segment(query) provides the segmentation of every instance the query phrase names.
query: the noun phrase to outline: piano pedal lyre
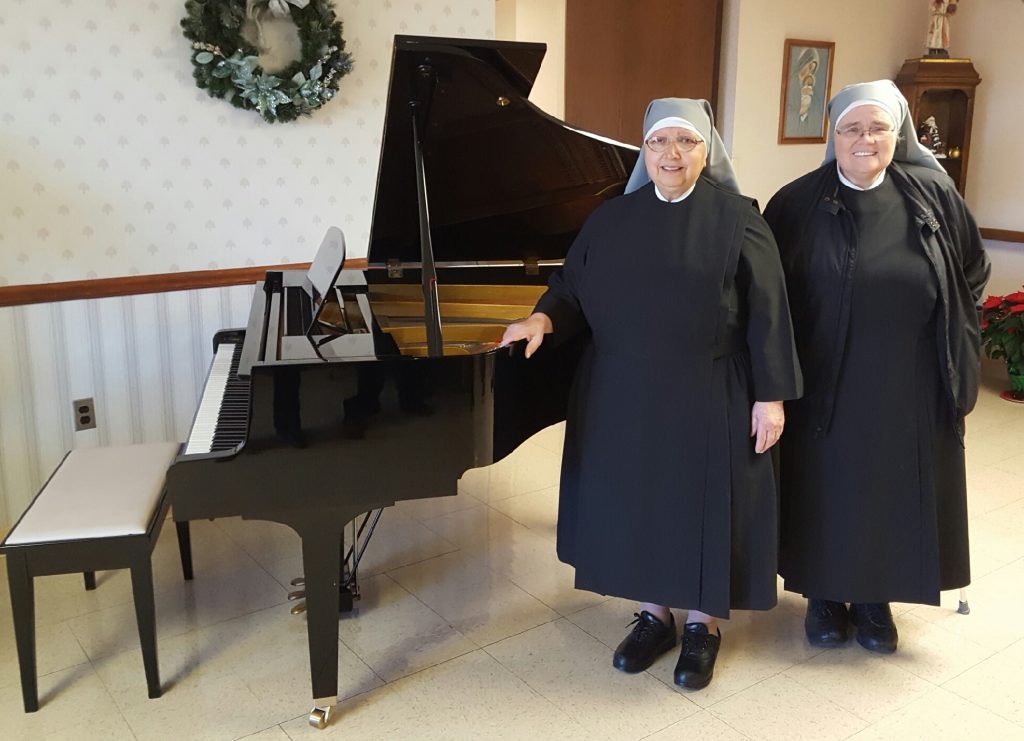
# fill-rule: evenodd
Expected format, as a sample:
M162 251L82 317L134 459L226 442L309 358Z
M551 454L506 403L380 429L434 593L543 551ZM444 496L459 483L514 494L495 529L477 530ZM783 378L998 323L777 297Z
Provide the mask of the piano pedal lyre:
M359 601L361 597L357 574L358 565L381 517L383 510L377 509L364 514L359 524L354 520L350 523L352 530L352 543L347 552L341 552L341 585L339 591L339 613L352 612L354 602ZM295 615L305 613L305 589L298 589L288 593L288 601L297 601L290 609L290 614ZM300 576L289 580L292 586L301 587L305 586L305 578Z

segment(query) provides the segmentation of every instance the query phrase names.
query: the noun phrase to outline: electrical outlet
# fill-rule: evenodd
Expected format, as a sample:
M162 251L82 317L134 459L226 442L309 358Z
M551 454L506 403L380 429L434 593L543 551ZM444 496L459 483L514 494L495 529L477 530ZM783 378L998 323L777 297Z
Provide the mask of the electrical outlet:
M93 398L85 398L73 401L73 407L74 427L75 431L81 431L96 428L96 421L95 406Z

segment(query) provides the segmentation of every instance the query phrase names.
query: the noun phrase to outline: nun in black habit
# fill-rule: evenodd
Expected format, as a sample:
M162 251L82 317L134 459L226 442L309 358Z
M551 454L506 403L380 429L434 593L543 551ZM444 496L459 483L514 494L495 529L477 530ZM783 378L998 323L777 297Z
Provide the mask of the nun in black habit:
M731 165L713 125L710 105L703 100L663 99L652 101L645 114L643 151L623 196L607 201L590 216L530 318L507 328L503 344L525 339L527 358L546 340L553 343L588 330L592 338L580 364L570 402L562 467L557 545L559 558L576 568L576 587L641 602L633 628L614 653L613 666L627 672L643 671L677 642L672 606L689 610L674 680L681 686L698 689L710 682L721 638L714 618L728 616L730 609L768 609L776 605L777 501L771 456L763 454L779 440L784 420L782 401L800 396L801 384L781 267L773 237L752 200L740 195Z
M898 637L889 602L939 604L939 591L965 586L969 581L963 424L977 397L979 365L978 305L990 268L977 227L957 189L931 152L918 145L905 98L890 80L848 85L829 102L830 133L823 165L779 190L764 213L776 236L786 273L800 357L807 382L807 396L789 407L787 435L781 446L782 535L779 566L787 589L809 597L805 628L810 643L828 648L846 643L852 626L862 647L887 654L896 650Z

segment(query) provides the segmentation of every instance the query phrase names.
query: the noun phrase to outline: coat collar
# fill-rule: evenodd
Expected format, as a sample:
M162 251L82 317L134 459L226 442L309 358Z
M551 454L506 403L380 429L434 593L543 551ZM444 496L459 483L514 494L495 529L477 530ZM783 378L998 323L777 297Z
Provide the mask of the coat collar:
M941 229L941 224L924 193L921 183L898 162L892 162L887 169L887 175L892 177L897 188L907 200L914 218L920 228L930 230L933 234ZM846 209L840 196L841 185L836 168L831 163L827 163L820 168L822 178L817 208L834 215Z

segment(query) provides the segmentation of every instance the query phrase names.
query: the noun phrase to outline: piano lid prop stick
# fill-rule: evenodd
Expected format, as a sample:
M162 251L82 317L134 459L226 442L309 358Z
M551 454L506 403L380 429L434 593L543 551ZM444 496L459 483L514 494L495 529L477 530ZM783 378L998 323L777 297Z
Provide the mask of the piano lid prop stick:
M417 119L420 105L417 101L410 101L412 125L419 218L422 273L422 285L424 300L424 318L426 326L428 353L430 357L442 357L443 347L436 273L430 233L430 227L423 158Z

